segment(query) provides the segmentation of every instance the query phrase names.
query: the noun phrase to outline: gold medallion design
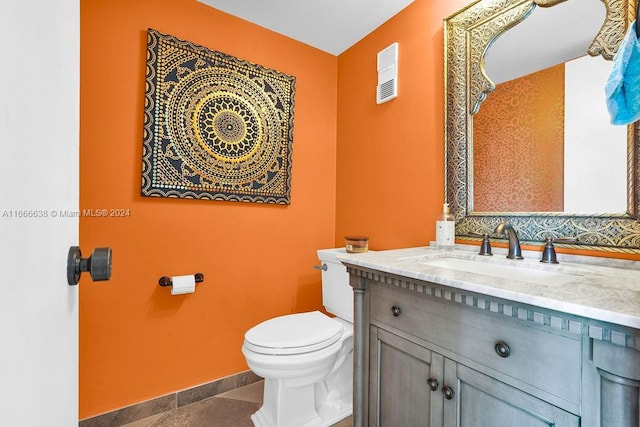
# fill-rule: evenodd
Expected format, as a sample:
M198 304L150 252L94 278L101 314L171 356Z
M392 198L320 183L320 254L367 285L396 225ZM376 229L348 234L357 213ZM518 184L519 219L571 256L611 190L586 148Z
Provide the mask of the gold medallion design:
M149 196L191 198L285 204L290 204L290 179L295 77L290 76L148 29L148 48L142 195Z

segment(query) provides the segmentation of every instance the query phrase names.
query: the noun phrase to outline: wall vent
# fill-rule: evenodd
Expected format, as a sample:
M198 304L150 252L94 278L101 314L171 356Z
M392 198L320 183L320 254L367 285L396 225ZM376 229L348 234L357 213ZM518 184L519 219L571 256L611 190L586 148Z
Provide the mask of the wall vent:
M398 43L396 42L377 53L377 63L378 79L376 99L377 103L380 104L391 100L397 97L398 93L398 86L397 82L398 78Z

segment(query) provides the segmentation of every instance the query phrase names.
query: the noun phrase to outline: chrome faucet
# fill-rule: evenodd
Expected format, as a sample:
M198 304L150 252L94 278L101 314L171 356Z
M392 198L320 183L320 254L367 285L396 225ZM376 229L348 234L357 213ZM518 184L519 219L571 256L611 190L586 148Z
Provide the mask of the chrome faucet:
M521 251L520 243L516 232L512 225L505 222L500 222L494 230L494 233L499 234L506 234L508 238L509 245L508 246L508 253L507 258L512 259L523 259Z

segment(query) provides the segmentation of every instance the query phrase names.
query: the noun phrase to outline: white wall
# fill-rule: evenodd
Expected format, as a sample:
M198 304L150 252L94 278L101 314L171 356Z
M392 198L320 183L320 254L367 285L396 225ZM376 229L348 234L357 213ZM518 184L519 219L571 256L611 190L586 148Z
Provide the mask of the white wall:
M78 289L66 284L66 260L69 247L78 243L78 218L56 219L53 212L59 209L78 210L79 84L79 0L3 0L0 4L0 149L0 319L0 425L15 427L70 427L78 424Z
M615 126L611 124L606 105L604 88L612 67L612 61L606 61L601 57L585 56L566 63L565 88L565 212L597 212L620 213L626 212L627 164L626 165L627 139L626 126Z

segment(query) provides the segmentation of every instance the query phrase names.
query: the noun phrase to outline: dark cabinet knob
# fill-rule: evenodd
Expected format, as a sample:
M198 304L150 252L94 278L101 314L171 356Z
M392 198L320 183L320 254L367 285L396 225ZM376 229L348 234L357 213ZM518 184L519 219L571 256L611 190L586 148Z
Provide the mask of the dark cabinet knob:
M400 307L396 306L392 306L391 310L394 317L398 317L401 313L401 311Z
M446 386L442 388L442 392L445 398L445 399L450 400L453 398L454 394L454 392L452 388L448 386Z
M510 347L505 343L501 341L495 345L495 350L499 357L507 358L510 354Z
M429 378L427 381L428 384L430 389L433 391L437 391L437 390L439 386L439 382L434 378Z

